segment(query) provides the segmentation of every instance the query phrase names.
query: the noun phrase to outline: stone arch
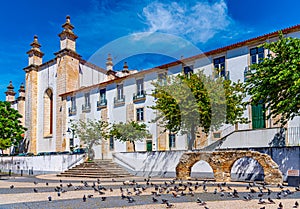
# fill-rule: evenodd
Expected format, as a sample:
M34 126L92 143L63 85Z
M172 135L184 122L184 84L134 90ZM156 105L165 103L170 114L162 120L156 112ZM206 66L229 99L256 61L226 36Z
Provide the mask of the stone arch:
M243 157L249 157L254 159L263 167L265 176L264 181L268 184L275 184L282 183L283 178L281 173L279 170L278 166L272 159L269 155L253 151L220 151L216 152L187 152L182 155L178 164L176 168L176 174L177 178L184 179L190 178L191 168L194 164L200 160L203 160L209 163L212 168L214 172L214 176L216 180L221 182L223 181L227 182L232 180L230 175L233 164L239 159Z
M47 137L52 135L53 131L53 92L51 88L47 88L44 93L43 100L43 133L44 137Z
M214 179L213 170L209 163L203 160L198 160L191 168L191 175L189 175L193 178L199 178Z
M233 163L233 164L231 168L231 173L230 171L231 176L231 180L236 180L241 181L239 180L250 181L263 181L264 177L264 170L262 166L258 163L258 161L250 157L243 157L238 159Z

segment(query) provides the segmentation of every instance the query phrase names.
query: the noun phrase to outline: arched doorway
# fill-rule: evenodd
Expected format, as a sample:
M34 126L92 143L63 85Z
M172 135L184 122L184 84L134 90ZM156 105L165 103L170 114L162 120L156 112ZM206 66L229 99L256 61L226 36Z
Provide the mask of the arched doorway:
M231 180L234 181L263 181L264 179L264 170L262 166L258 163L258 161L250 157L243 157L238 159L234 162L234 163L231 168Z
M214 179L214 175L212 167L206 161L202 160L200 160L193 165L191 169L191 173L190 177L193 178L201 178L210 179Z

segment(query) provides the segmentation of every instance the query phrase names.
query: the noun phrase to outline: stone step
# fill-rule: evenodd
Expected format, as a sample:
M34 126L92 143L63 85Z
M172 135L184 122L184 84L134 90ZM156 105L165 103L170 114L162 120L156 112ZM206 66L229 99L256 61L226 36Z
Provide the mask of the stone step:
M111 160L97 160L93 162L85 162L70 169L60 174L58 174L58 176L71 177L79 177L98 178L107 178L124 177L128 177L133 176L130 174L117 164L115 163Z

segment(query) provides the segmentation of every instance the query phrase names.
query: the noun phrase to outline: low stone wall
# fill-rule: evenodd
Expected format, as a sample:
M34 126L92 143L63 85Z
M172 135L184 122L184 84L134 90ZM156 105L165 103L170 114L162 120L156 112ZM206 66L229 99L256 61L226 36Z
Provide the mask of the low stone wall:
M81 155L49 155L47 156L28 156L24 157L18 156L0 157L0 170L3 172L9 172L10 169L12 173L21 174L22 171L24 174L32 174L33 171L33 175L37 174L58 173L83 162L85 156Z
M114 161L122 166L134 175L145 176L176 177L176 167L179 162L180 158L185 151L167 151L163 152L149 152L127 153L115 153L113 157ZM287 180L287 171L290 169L300 169L300 147L268 148L252 148L250 150L268 154L279 167L285 181ZM237 180L245 180L243 179L252 180L262 180L264 173L262 167L253 158L245 156L245 157L235 162L231 170L231 178ZM211 166L206 161L199 161L192 167L191 174L192 177L196 177L213 178L214 176ZM249 150L248 148L243 150Z

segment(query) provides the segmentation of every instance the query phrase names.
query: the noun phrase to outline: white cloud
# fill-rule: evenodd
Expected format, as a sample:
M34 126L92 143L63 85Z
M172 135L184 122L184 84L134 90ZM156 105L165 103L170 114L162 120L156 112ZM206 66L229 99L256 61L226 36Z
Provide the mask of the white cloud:
M234 21L229 17L227 10L227 6L224 0L219 0L213 3L209 3L208 1L195 2L193 5L185 3L179 3L175 2L167 3L153 2L143 8L142 17L148 26L148 32L162 32L174 34L183 36L189 39L195 43L204 43L215 36L218 32L227 30L232 25L234 25Z

